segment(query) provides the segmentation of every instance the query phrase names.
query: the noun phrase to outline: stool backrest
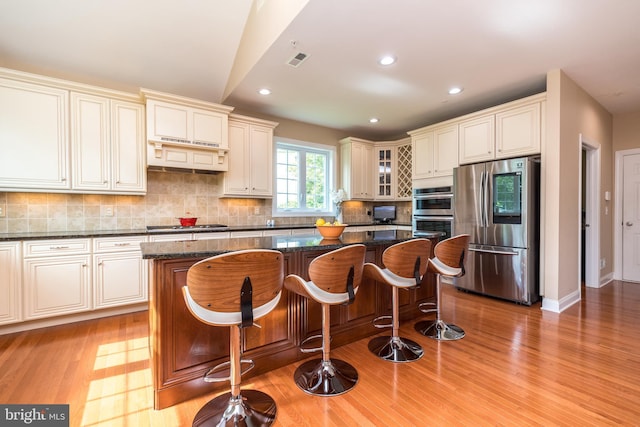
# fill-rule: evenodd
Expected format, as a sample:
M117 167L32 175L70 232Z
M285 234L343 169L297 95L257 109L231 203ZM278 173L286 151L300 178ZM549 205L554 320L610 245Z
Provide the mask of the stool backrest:
M448 266L454 268L462 268L462 274L464 274L464 263L468 250L470 238L470 234L461 234L439 242L434 248L434 255L442 262Z
M321 255L314 259L310 264L308 270L309 277L318 288L330 293L343 293L347 292L347 281L351 267L354 266L353 283L353 290L357 289L361 283L366 249L364 245L360 244L356 244L343 247Z
M418 238L392 245L383 252L382 261L384 265L388 270L397 275L406 278L414 278L416 275L416 266L420 278L425 274L431 253L431 241L423 238ZM419 265L416 264L419 257Z
M247 276L250 280L252 287L252 304L254 308L261 306L277 297L283 287L284 273L284 258L282 252L271 250L246 250L227 253L205 259L191 266L187 274L187 285L191 296L196 303L206 309L212 311L230 313L241 311L241 290Z

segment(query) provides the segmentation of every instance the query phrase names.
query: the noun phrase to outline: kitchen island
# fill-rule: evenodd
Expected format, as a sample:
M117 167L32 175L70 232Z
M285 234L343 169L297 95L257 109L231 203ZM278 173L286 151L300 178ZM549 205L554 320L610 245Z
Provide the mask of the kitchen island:
M344 233L339 240L327 240L315 235L299 236L280 236L215 240L189 240L173 242L141 243L143 257L150 260L149 309L151 364L154 392L154 409L161 409L199 395L228 389L228 382L208 383L203 381L204 374L212 367L228 359L229 329L204 325L193 317L186 307L181 289L186 283L186 277L189 267L199 260L226 252L248 249L276 249L284 254L285 274L297 274L306 279L308 265L318 255L346 245L360 243L366 245L366 261L381 264L383 250L392 244L411 239L413 235L408 231L389 230L385 231ZM311 356L299 352L299 344L305 337L319 333L321 326L321 312L320 305L285 290L279 304L273 311L258 322L263 328L252 327L245 330L242 346L243 357L255 361L255 367L244 378L257 375ZM391 311L391 291L384 285L364 280L352 305L331 307L331 331L333 348L379 333L372 323L374 318ZM428 275L419 288L401 293L401 316L403 320L419 317L418 303L435 299L434 277ZM435 232L431 239L434 246L440 236Z

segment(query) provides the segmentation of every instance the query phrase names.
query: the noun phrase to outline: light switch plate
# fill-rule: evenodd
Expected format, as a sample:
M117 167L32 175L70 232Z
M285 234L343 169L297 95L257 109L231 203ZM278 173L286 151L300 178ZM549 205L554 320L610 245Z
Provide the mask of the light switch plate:
M0 204L0 217L5 217L6 215L6 204Z

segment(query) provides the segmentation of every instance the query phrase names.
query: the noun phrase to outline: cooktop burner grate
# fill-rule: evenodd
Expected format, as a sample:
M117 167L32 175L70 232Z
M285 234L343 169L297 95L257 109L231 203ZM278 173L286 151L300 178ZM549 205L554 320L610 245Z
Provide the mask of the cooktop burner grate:
M188 226L174 225L168 225L148 226L146 227L148 232L168 232L172 231L195 230L224 230L228 229L228 225L218 224L205 224L201 225Z

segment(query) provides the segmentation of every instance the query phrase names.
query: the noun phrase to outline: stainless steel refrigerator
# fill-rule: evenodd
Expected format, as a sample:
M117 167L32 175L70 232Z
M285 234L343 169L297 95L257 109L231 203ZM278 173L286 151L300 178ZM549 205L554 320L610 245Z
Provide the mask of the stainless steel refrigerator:
M460 166L454 170L454 234L471 234L470 247L465 262L465 276L455 279L454 285L459 288L528 305L539 300L539 186L540 168L539 159L526 157Z

